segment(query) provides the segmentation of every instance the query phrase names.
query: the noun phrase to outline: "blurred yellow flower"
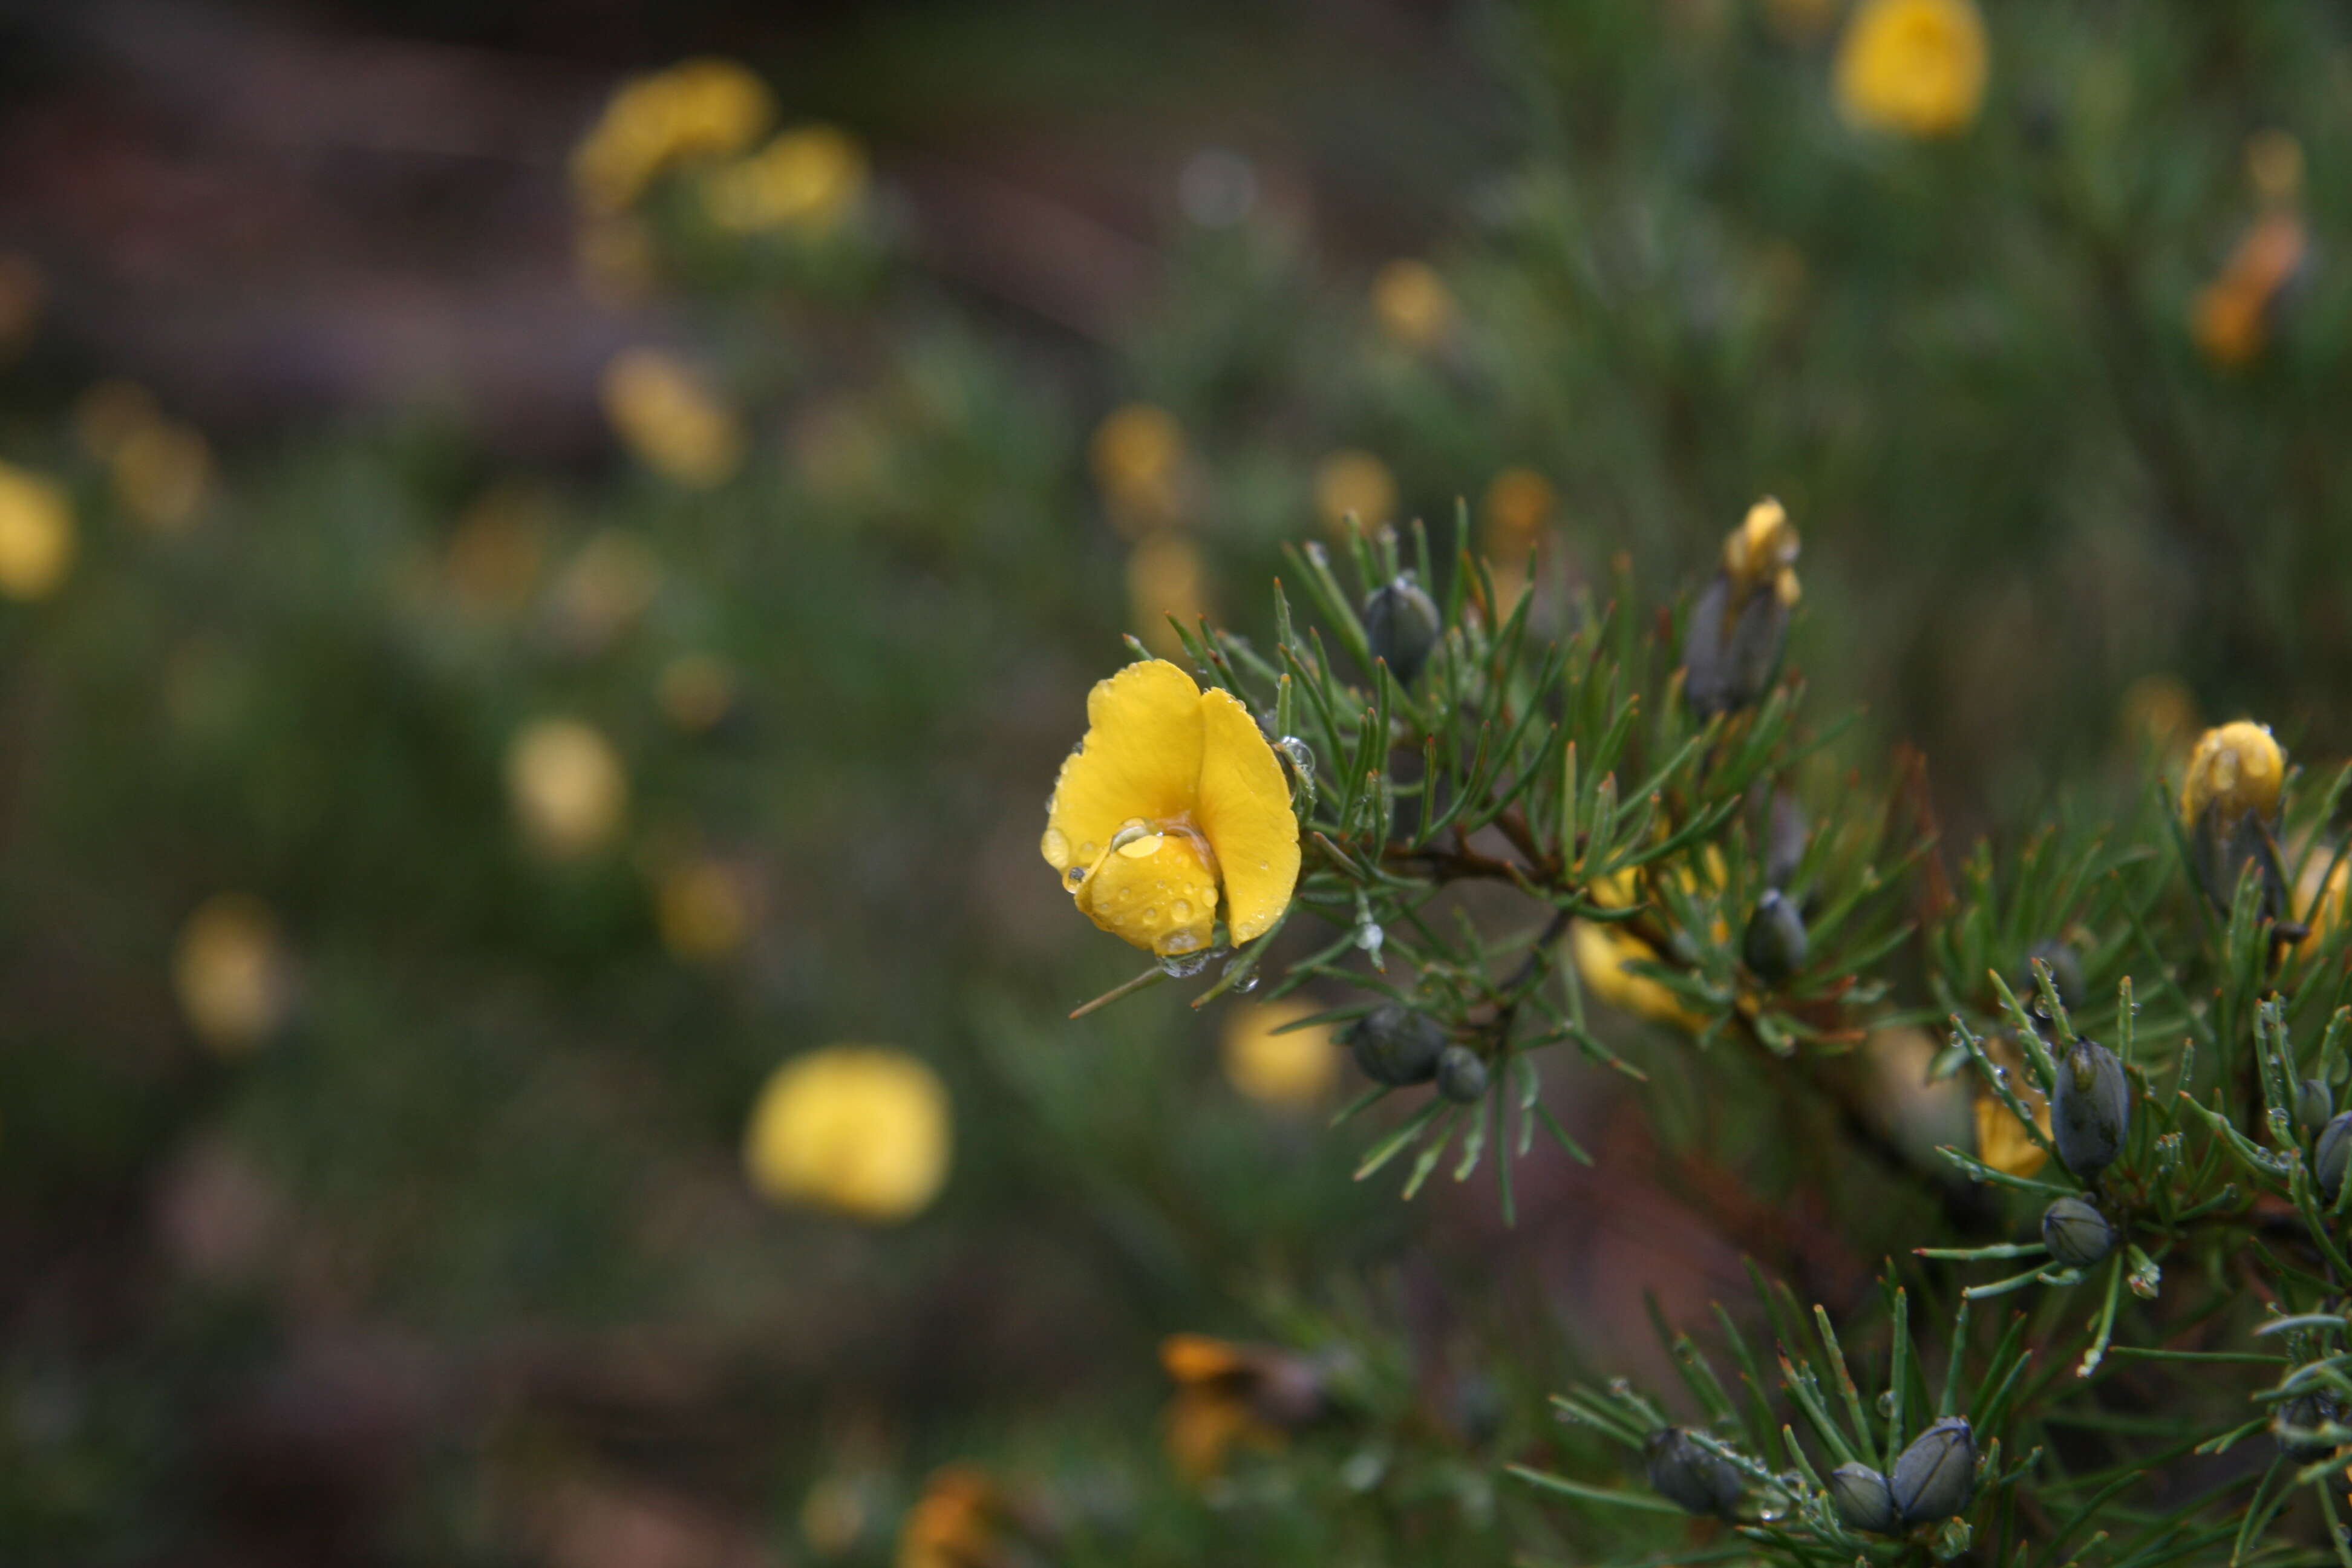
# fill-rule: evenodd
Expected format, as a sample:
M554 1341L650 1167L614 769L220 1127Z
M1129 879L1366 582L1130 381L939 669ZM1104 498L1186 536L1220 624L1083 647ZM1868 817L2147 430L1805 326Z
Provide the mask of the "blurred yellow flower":
M1222 885L1230 939L1236 946L1256 939L1274 924L1289 903L1300 865L1297 825L1282 768L1247 707L1222 689L1200 690L1184 670L1163 659L1133 664L1094 686L1087 700L1089 728L1058 773L1040 849L1082 911L1102 929L1163 956L1197 952L1210 942Z
M1182 644L1168 619L1171 616L1191 628L1207 611L1205 565L1196 546L1181 533L1164 531L1146 535L1137 542L1128 561L1127 574L1131 624L1137 627L1137 635L1152 651L1164 655L1181 655Z
M728 957L742 945L751 925L750 902L741 872L725 861L698 856L669 866L660 874L656 889L656 924L665 946L673 956L687 963L710 963Z
M1440 273L1425 261L1402 258L1382 267L1373 279L1371 294L1373 315L1382 331L1401 344L1423 353L1437 348L1453 333L1458 314L1454 297Z
M1230 1008L1222 1038L1222 1060L1227 1079L1245 1097L1270 1106L1293 1109L1313 1106L1326 1096L1339 1077L1339 1054L1326 1026L1281 1030L1317 1011L1307 1002L1290 999L1263 1004L1242 1003Z
M1326 530L1341 534L1350 515L1368 531L1393 521L1398 502L1398 485L1387 466L1376 455L1359 449L1342 449L1325 457L1315 472L1314 486L1317 510Z
M0 361L14 357L32 336L38 324L47 298L46 281L37 264L22 251L0 251Z
M1925 138L1949 136L1969 128L1979 110L1988 76L1989 48L1982 18L1972 0L1862 0L1846 26L1835 64L1835 91L1843 112L1858 125Z
M742 65L718 58L687 61L622 84L610 99L599 120L572 153L572 174L576 197L591 213L614 213L632 205L661 173L688 160L736 153L752 145L774 121L773 97L761 79Z
M605 845L620 826L627 804L627 779L619 756L600 731L575 720L548 719L532 721L516 734L508 751L506 774L512 807L526 840L535 851L554 859L577 858Z
M1557 507L1557 489L1543 474L1527 467L1511 467L1499 471L1488 484L1481 506L1481 551L1492 563L1512 570L1524 569L1544 528L1549 523Z
M835 231L862 201L867 180L867 160L861 143L847 132L831 125L811 124L785 131L761 150L739 161L712 168L704 180L704 199L715 224L740 233L791 229L819 238Z
M902 1524L896 1554L896 1568L994 1568L1007 1561L999 1544L997 1521L1003 1507L992 1482L977 1467L955 1463L933 1472Z
M930 1204L945 1182L950 1153L950 1103L945 1087L929 1067L905 1052L877 1046L838 1045L805 1052L774 1071L758 1098L746 1131L745 1160L753 1188L774 1202L820 1207L870 1223L895 1223L910 1218Z
M484 615L518 613L528 604L538 584L554 528L555 508L544 490L518 481L502 481L488 488L466 507L445 548L441 575L450 595L469 611Z
M152 531L175 533L194 521L211 488L213 468L210 447L199 430L176 421L157 418L127 432L111 455L112 481L117 497L131 516Z
M692 488L711 488L734 476L743 458L744 438L736 416L684 363L662 351L640 348L625 352L608 366L603 380L603 398L608 419L623 440L641 460L674 480Z
M1708 1017L1691 1007L1680 994L1657 978L1626 968L1629 963L1659 962L1657 951L1618 922L1579 920L1570 926L1570 951L1586 990L1611 1005L1645 1018L1696 1033L1706 1026ZM1603 879L1592 885L1592 900L1604 909L1622 909L1636 901L1641 893L1639 874L1628 870ZM1684 891L1696 891L1699 880L1686 864L1673 873ZM1719 854L1710 846L1706 854L1711 879L1719 886L1724 874ZM1720 941L1727 928L1718 919L1714 932Z
M1737 605L1768 583L1781 604L1793 606L1801 596L1801 585L1793 565L1801 548L1798 534L1779 500L1768 496L1752 505L1740 525L1727 536L1723 550L1723 567L1734 588L1731 603Z
M2300 213L2290 207L2280 207L2258 219L2230 256L2220 273L2198 293L2191 310L2191 332L2202 354L2218 368L2233 371L2253 361L2269 343L2279 297L2301 268L2307 250L2306 228Z
M730 668L722 660L708 654L687 654L669 660L659 677L658 700L665 715L677 729L689 734L706 733L726 720L736 703L736 679Z
M1985 1092L1978 1094L1974 1105L1978 1158L1990 1167L2007 1174L2025 1179L2033 1176L2047 1163L2048 1151L2035 1142L1997 1096ZM2050 1135L2050 1109L2042 1097L2029 1090L2022 1095L2045 1139Z
M1221 1474L1234 1448L1244 1446L1271 1452L1283 1447L1291 1429L1307 1426L1321 1415L1325 1405L1321 1374L1309 1358L1273 1347L1240 1344L1194 1333L1178 1333L1161 1341L1161 1364L1177 1389L1165 1415L1164 1438L1171 1459L1185 1480L1199 1486Z
M550 611L557 634L576 651L593 652L635 624L652 605L659 592L663 574L659 560L641 537L616 527L604 527L591 534L565 564L551 590Z
M2210 805L2225 826L2232 826L2247 812L2266 819L2276 811L2284 781L2286 759L2267 727L2244 719L2208 730L2195 744L2182 780L2179 806L2184 824L2193 828Z
M182 927L175 948L172 974L181 1008L198 1041L222 1057L242 1056L266 1043L281 1026L292 1004L293 968L281 942L276 920L267 904L248 895L224 892L199 905Z
M2137 751L2154 753L2159 760L2171 760L2186 751L2200 724L2197 700L2184 682L2173 676L2152 673L2136 679L2126 690L2119 707L2119 727L2126 742Z
M75 519L65 489L44 477L0 461L0 595L28 602L47 597L59 586L72 565L78 548Z
M1136 402L1116 409L1098 425L1090 443L1090 463L1115 524L1131 536L1180 520L1186 446L1180 425L1165 408Z

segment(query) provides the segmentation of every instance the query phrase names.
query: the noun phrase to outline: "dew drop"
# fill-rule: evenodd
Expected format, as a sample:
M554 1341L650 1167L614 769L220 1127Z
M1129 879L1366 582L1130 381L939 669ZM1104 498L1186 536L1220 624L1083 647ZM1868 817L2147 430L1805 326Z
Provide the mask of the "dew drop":
M1157 905L1148 906L1143 910L1141 918L1147 922L1157 923L1160 918L1160 911Z
M1120 850L1150 835L1150 826L1139 818L1127 821L1116 831L1110 842L1111 850Z
M1065 871L1064 878L1066 886L1075 889L1085 882L1086 873L1083 868L1073 865Z
M1260 982L1260 976L1254 970L1243 973L1232 981L1229 990L1237 994L1247 994L1256 989ZM1227 965L1226 973L1231 974L1247 962L1246 958L1237 958Z
M1060 830L1050 827L1045 830L1041 842L1041 849L1045 858L1056 865L1066 865L1069 858L1069 846L1067 838Z
M1094 841L1084 841L1079 846L1078 852L1081 858L1091 859L1096 854L1098 847Z
M1192 917L1192 908L1189 901L1179 898L1171 905L1170 913L1172 920L1181 924L1188 924Z
M1893 1394L1889 1391L1880 1394L1876 1401L1876 1408L1882 1417L1892 1419L1895 1407Z

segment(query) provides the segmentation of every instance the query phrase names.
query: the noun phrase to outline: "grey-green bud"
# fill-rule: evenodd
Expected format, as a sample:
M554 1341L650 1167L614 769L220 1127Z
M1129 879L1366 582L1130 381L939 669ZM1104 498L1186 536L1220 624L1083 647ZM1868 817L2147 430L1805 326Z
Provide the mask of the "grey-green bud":
M2332 1092L2326 1082L2317 1079L2307 1078L2300 1080L2296 1089L2295 1114L2298 1126L2307 1134L2314 1134L2325 1128L2334 1114Z
M1735 599L1736 587L1727 574L1718 572L1702 593L1691 613L1684 650L1685 674L1685 697L1692 710L1702 719L1719 712L1734 712L1754 704L1769 687L1780 665L1789 626L1790 607L1769 584L1759 585L1742 600Z
M1760 896L1743 935L1742 956L1747 967L1768 985L1779 985L1802 967L1806 955L1808 937L1802 917L1794 901L1775 888L1768 888Z
M2325 1125L2316 1141L2314 1157L2314 1175L2323 1196L2332 1205L2342 1188L2347 1163L2352 1162L2352 1110L2334 1115Z
M1888 1479L1877 1469L1855 1461L1838 1466L1828 1478L1828 1492L1839 1519L1851 1530L1894 1535L1902 1526Z
M1964 1511L1974 1497L1977 1454L1970 1424L1963 1417L1947 1417L1933 1424L1899 1455L1888 1483L1901 1522L1907 1527L1954 1517Z
M1441 632L1441 615L1431 596L1420 587L1412 573L1405 573L1370 593L1362 605L1360 616L1372 656L1384 660L1400 684L1409 686L1423 668Z
M1397 1087L1426 1082L1435 1075L1440 1056L1447 1045L1445 1031L1434 1019L1397 1004L1389 1002L1351 1026L1346 1037L1358 1068L1373 1080Z
M2053 1258L2063 1266L2079 1268L2088 1268L2105 1258L2113 1249L2116 1238L2112 1226L2096 1207L2082 1198L2068 1196L2054 1200L2045 1210L2041 1222L2042 1237Z
M1468 1047L1457 1044L1446 1047L1438 1058L1435 1070L1437 1088L1447 1099L1463 1103L1475 1102L1485 1095L1488 1083L1488 1068L1484 1059Z
M2306 1394L2284 1404L2273 1416L2273 1428L2282 1452L2295 1464L2307 1464L2329 1458L2336 1452L2336 1445L2312 1436L2289 1436L2284 1428L2315 1429L2339 1421L2341 1411L2335 1400L2326 1394Z
M1696 1443L1685 1429L1669 1426L1654 1431L1645 1441L1646 1477L1654 1490L1690 1513L1729 1519L1745 1490L1738 1468Z
M2058 1066L2056 1090L2053 1106L2053 1142L2069 1171L2088 1181L2113 1162L2121 1150L2128 1131L2130 1114L2130 1089L2121 1064L2112 1052L2090 1040L2079 1040Z

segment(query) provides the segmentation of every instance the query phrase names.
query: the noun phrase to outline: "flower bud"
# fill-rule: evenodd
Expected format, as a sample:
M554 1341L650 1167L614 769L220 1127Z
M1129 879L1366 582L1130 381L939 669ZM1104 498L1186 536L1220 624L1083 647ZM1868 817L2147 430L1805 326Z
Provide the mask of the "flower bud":
M1841 1521L1852 1530L1893 1535L1900 1529L1900 1520L1887 1478L1873 1467L1851 1461L1833 1469L1827 1482L1830 1498Z
M1463 1045L1447 1045L1436 1060L1435 1076L1438 1089L1447 1099L1463 1103L1475 1102L1486 1094L1489 1077L1486 1063L1476 1052Z
M2017 993L2037 1017L2048 1017L2039 999L2039 990L2032 970L2032 960L2040 959L2049 971L2052 985L2062 1004L2070 1011L2082 1006L2085 999L2085 982L2080 957L2072 944L2058 939L2046 939L2032 945L2027 955L2028 962Z
M2273 1419L2273 1431L2283 1453L2294 1464L2307 1464L2328 1458L2337 1450L2334 1443L2308 1436L2289 1436L2282 1428L2314 1429L2339 1422L2343 1412L2336 1400L2324 1393L2302 1395L2281 1405Z
M1699 1446L1683 1428L1668 1426L1651 1433L1645 1443L1646 1477L1654 1490L1691 1513L1728 1519L1739 1501L1745 1487L1738 1468L1721 1457Z
M2129 1127L2130 1089L2119 1060L2105 1047L2086 1039L2078 1041L2059 1067L2053 1112L2053 1140L2062 1159L2075 1175L2088 1181L2113 1162L2121 1150Z
M1912 1526L1956 1516L1966 1510L1974 1496L1977 1453L1970 1425L1964 1417L1948 1417L1933 1424L1906 1447L1897 1460L1888 1485L1902 1524Z
M1408 571L1373 591L1363 602L1360 616L1372 656L1385 661L1400 684L1409 687L1422 668L1441 631L1441 615L1433 600Z
M2314 1175L2323 1197L2332 1205L2342 1188L2347 1163L2352 1163L2352 1110L2336 1114L2326 1123L2317 1139L2314 1153Z
M1777 889L1768 888L1760 896L1742 937L1742 957L1748 968L1768 985L1778 986L1803 965L1807 948L1807 934L1801 914L1794 902Z
M1401 1087L1427 1081L1436 1073L1439 1058L1447 1043L1444 1030L1435 1020L1395 1003L1384 1004L1351 1026L1345 1037L1358 1067L1368 1077L1381 1083Z
M2112 1226L2095 1207L2082 1198L2068 1196L2054 1200L2044 1212L2041 1224L2042 1239L2054 1260L2064 1266L2082 1269L2096 1263L2112 1252L2116 1238Z
M1742 598L1729 577L1719 574L1704 590L1693 610L1685 644L1685 700L1700 719L1739 710L1754 704L1769 688L1780 661L1790 620L1790 604L1769 590L1750 593Z
M2298 1126L2307 1134L2313 1134L2325 1128L2334 1114L2332 1092L2326 1081L2306 1077L2298 1083L2295 1099L2295 1116Z

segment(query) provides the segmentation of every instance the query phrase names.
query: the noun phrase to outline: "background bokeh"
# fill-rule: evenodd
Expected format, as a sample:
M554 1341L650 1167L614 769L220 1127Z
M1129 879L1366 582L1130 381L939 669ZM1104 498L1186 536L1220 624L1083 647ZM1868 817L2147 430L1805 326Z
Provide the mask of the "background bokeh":
M1572 1361L1642 1354L1643 1286L1696 1301L1738 1279L1738 1251L1604 1080L1558 1074L1550 1103L1602 1161L1535 1160L1507 1232L1487 1194L1349 1181L1360 1137L1328 1131L1339 1053L1266 1047L1247 1003L1192 1012L1173 986L1070 1023L1137 958L1075 914L1036 851L1044 800L1096 680L1170 609L1262 629L1282 545L1417 517L1559 605L1620 559L1656 595L1691 584L1759 494L1783 500L1806 544L1793 650L1820 714L1863 708L1839 755L1871 774L1916 748L1953 843L2132 795L2148 744L2252 710L2299 755L2340 755L2348 735L2352 290L2332 263L2352 228L2352 24L2321 4L1987 5L1984 89L1927 135L1841 105L1841 0L971 5L96 0L0 9L0 1556L31 1563L547 1563L568 1568L892 1561L907 1510L941 1464L978 1465L1017 1544L939 1562L1508 1561L1552 1527L1497 1493L1496 1459L1545 1452L1540 1395ZM878 1220L747 1176L745 1129L778 1067L842 1041L908 1052L945 1084L952 1153L937 1195ZM1161 1336L1188 1330L1313 1348L1361 1382L1366 1423L1239 1476L1188 1474L1163 1454Z

